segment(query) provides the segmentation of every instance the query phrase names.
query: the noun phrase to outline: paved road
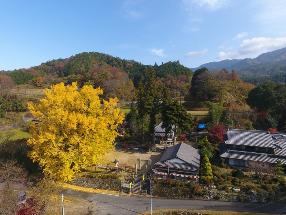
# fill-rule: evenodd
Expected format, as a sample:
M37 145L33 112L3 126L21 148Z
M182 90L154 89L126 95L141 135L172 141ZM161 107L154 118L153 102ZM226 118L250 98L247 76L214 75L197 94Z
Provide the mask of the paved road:
M166 208L188 208L200 210L219 210L240 211L257 212L261 212L273 214L286 214L286 204L266 204L250 203L228 202L214 201L192 200L181 200L163 199L153 198L153 209ZM70 195L86 199L96 205L96 210L95 214L100 215L130 215L141 214L146 211L150 210L150 198L145 197L127 196L113 196L109 195L99 194L86 193L68 190L65 195Z

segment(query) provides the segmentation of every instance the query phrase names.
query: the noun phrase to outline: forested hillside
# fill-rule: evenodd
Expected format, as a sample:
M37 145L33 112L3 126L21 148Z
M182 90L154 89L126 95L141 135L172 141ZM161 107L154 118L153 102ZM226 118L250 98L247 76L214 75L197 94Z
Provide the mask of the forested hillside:
M269 79L278 83L286 83L286 48L275 50L276 51L269 52L262 54L255 58L237 59L229 60L225 60L217 62L212 62L201 65L200 67L205 67L212 71L217 71L223 69L231 70L235 70L240 76L240 77L246 81L254 83L261 83L267 81Z
M105 54L94 52L84 52L65 59L52 60L35 67L10 71L3 71L4 75L7 74L16 85L25 84L31 84L37 87L41 87L56 83L63 81L69 83L76 80L81 85L87 82L97 87L98 86L104 88L105 96L116 96L124 100L131 100L134 96L134 90L138 85L142 77L143 71L147 69L151 69L155 71L156 75L170 90L174 94L186 95L190 86L190 82L192 74L191 69L183 66L178 61L165 63L160 65L155 64L154 66L148 65L144 65L138 62L130 60L127 60Z

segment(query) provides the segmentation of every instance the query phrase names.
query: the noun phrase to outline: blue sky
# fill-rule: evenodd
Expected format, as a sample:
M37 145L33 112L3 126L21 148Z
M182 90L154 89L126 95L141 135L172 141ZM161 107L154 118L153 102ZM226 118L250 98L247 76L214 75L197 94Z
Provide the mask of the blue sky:
M254 57L264 52L286 47L286 0L280 0L50 0L46 1L42 0L0 0L0 70L14 69L33 66L52 59L63 58L85 51L97 51L128 59L133 59L146 64L160 63L172 60L177 60L189 67L195 67L203 63L225 59Z

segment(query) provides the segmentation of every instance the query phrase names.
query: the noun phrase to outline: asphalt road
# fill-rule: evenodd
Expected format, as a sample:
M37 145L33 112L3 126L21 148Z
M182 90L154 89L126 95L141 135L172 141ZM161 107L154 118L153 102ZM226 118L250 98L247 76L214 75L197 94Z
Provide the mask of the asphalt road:
M201 210L220 210L245 212L262 212L272 214L286 214L286 205L277 203L273 204L269 203L264 204L254 203L227 202L217 201L190 200L181 200L153 198L153 209L170 208L174 209L179 208L185 209L187 208ZM69 195L82 198L86 200L90 201L91 204L95 204L96 211L95 212L96 215L129 215L142 214L146 211L150 211L150 198L144 197L130 196L114 196L102 194L96 194L80 192L75 191L67 190L65 195Z

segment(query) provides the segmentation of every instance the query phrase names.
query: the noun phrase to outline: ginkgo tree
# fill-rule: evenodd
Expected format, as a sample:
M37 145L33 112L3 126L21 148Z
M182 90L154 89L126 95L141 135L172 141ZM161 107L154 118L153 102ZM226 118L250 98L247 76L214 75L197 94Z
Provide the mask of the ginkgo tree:
M30 126L31 136L27 144L31 147L30 157L41 166L45 175L49 176L62 181L68 181L72 180L77 172L91 165L100 163L105 153L113 149L115 139L118 134L117 129L119 125L123 122L124 116L118 107L118 101L115 97L104 101L101 97L103 93L102 89L98 88L94 89L91 85L86 85L79 89L76 82L66 86L62 83L53 86L49 89L45 89L44 97L37 103L28 103L29 110L35 119Z

